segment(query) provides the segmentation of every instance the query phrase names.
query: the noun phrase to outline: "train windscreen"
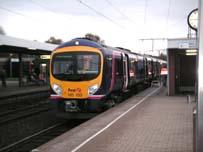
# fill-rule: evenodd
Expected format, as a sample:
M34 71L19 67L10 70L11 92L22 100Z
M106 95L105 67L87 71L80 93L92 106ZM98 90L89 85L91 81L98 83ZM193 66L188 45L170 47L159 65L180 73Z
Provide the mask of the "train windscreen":
M98 53L90 52L67 52L63 53L58 53L53 55L52 62L52 73L54 77L60 80L69 81L84 81L91 80L95 78L99 75L100 69L100 56Z

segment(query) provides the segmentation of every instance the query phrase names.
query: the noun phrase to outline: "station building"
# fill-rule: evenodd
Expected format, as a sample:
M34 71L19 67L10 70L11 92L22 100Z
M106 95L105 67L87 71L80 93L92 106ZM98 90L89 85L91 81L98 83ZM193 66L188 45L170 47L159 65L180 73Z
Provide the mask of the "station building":
M174 95L186 93L194 93L196 84L197 72L196 63L197 65L197 39L195 38L182 38L178 39L168 39L167 57L168 63L168 95Z
M53 44L43 43L35 41L31 41L12 37L3 35L0 35L0 70L4 69L6 71L6 75L7 79L18 79L19 81L19 86L22 86L23 79L27 78L30 73L34 69L37 74L43 73L46 76L50 75L49 74L49 57L51 53L51 51L55 49L58 45Z

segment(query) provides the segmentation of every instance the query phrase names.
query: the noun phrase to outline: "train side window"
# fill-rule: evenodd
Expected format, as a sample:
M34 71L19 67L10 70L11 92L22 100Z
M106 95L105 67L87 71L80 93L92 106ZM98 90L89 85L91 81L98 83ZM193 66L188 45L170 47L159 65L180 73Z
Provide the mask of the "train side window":
M144 65L143 60L138 60L138 71L141 73L139 74L144 74Z
M130 59L130 69L134 70L132 71L135 72L136 70L136 61L134 59Z

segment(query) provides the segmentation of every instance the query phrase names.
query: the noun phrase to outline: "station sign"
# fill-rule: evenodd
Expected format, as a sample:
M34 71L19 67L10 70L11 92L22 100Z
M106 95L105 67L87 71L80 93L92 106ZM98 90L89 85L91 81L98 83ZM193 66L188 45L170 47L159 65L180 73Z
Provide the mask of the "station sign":
M177 48L183 49L196 48L197 46L196 47L196 42L182 42L184 43L179 43L179 47Z
M181 49L196 49L197 47L197 40L194 38L184 38L182 39L168 39L168 44L167 49L172 49L176 48Z
M179 43L179 48L189 48L189 43Z
M19 58L11 58L11 62L19 62Z
M40 59L50 59L50 55L40 55Z

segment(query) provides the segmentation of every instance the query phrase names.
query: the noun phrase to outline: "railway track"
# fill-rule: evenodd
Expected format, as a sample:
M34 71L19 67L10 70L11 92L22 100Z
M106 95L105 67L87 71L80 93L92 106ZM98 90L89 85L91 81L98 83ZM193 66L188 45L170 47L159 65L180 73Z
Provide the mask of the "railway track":
M85 121L86 120L68 120L70 121L66 122L59 123L48 128L35 133L28 136L28 134L25 136L8 144L4 145L0 148L0 152L26 152L31 150L37 147L60 135L74 127ZM34 116L47 111L51 111L53 107L50 106L49 101L48 99L45 103L45 101L38 104L37 104L14 110L12 110L2 113L0 113L0 125L4 126L6 124L12 123L16 121L17 122L24 119Z
M35 92L31 94L31 93L26 94L22 94L18 96L17 95L13 96L12 95L6 98L2 98L2 100L0 97L0 116L4 113L5 113L16 110L21 109L25 107L32 106L38 104L42 103L40 102L46 100L49 96L49 91L45 91L43 92Z
M0 151L1 152L28 152L37 147L60 135L85 121L83 120L69 120L71 121L62 122L54 125L50 127L40 131L27 137L16 142L1 148Z
M48 102L42 102L42 103L30 106L24 107L26 108L22 108L15 110L11 110L6 112L0 113L0 125L1 125L11 122L15 121L29 117L33 115L39 114L39 113L48 111L52 109L49 104Z

